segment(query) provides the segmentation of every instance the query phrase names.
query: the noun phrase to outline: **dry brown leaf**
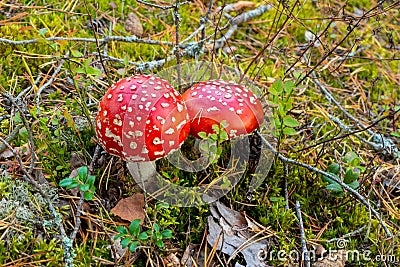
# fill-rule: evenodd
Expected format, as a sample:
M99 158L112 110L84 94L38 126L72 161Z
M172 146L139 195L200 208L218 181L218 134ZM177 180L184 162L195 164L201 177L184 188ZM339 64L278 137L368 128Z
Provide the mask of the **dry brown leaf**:
M175 254L172 253L167 256L167 257L163 259L164 263L165 266L172 267L180 267L181 265L179 260Z
M136 194L129 197L120 200L117 204L111 211L113 214L123 219L128 221L132 221L136 219L140 219L143 222L145 215L143 207L144 205L144 195L142 194Z
M127 16L126 20L125 21L125 29L132 35L139 36L139 37L143 35L143 27L140 20L138 16L132 12L130 12Z

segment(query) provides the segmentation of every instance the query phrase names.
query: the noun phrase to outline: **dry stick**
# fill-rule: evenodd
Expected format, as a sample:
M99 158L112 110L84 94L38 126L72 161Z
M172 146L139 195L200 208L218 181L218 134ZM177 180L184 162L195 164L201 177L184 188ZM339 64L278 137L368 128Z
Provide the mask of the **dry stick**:
M351 114L344 108L341 105L333 96L324 85L321 84L315 72L314 71L310 71L311 76L313 81L320 89L328 101L334 103L340 110L344 114L362 128L362 129L367 131L372 137L375 143L369 142L365 142L370 145L377 150L387 149L385 151L389 152L392 156L396 158L400 158L400 152L398 148L397 148L392 140L374 132L368 127ZM350 131L349 127L344 127L343 122L338 125L342 128L346 128L346 131ZM304 55L304 59L307 67L310 67L307 59ZM335 120L336 123L340 122L339 120ZM360 138L357 134L356 137Z
M146 39L139 38L136 36L126 36L128 37L120 36L108 36L100 39L90 38L83 38L75 37L77 38L57 37L52 37L40 39L32 39L19 41L9 40L11 39L0 38L0 43L4 43L12 45L24 45L28 44L37 43L42 40L51 41L62 41L77 42L100 43L98 44L108 43L112 41L126 42L131 43L138 43L154 45L161 45L174 46L173 42L161 41Z
M40 96L43 91L44 90L49 86L52 84L56 77L59 73L60 72L63 65L65 61L63 60L62 59L59 65L54 72L50 79L38 89L36 96L36 100L37 114L40 115Z
M24 173L24 177L25 181L32 185L35 190L40 194L47 203L49 209L54 221L55 225L59 228L60 234L62 238L62 243L64 250L64 260L65 266L72 267L74 253L71 240L67 237L66 232L63 226L61 216L56 210L48 195L43 191L41 187L37 182L26 169L23 164L21 157L15 152L11 146L7 141L0 137L0 141L13 153L18 162L20 169Z
M6 142L9 143L16 138L19 133L19 130L24 126L22 125L17 125L14 129L5 139ZM6 149L6 145L2 143L0 143L0 153L1 153ZM0 118L2 118L1 116Z
M354 196L365 206L370 210L379 221L382 226L388 237L392 238L393 236L390 230L389 230L379 214L369 203L362 195L332 174L321 170L315 167L309 165L286 157L281 154L267 141L263 135L262 135L256 130L256 134L260 137L262 141L271 151L276 156L282 161L286 163L296 165L325 176L331 179L340 185L344 189L351 193Z
M299 223L300 232L302 248L302 259L304 259L304 262L306 267L310 267L310 258L307 247L303 224L299 201L296 201L296 205L295 205L297 217L298 217Z
M284 184L284 188L285 202L285 206L286 210L289 210L289 204L288 187L288 177L289 175L288 164L287 164L284 162L283 161L284 167L284 179L285 177Z
M137 0L137 2L138 2L145 5L156 8L164 10L171 9L179 8L179 7L188 3L190 3L190 1L185 1L181 3L177 3L173 5L166 6L154 4L153 3L149 3L145 1L141 0Z
M29 142L31 147L31 156L30 167L28 173L32 174L33 171L35 166L35 161L37 157L35 151L35 145L34 143L31 129L26 117L25 113L22 109L18 104L16 99L10 94L6 91L0 94L4 95L7 99L8 98L12 104L19 112L22 119L24 125L27 131L28 137ZM20 100L19 102L24 106L24 105Z
M179 12L179 0L176 0L176 3L173 11L175 22L175 44L176 42L174 49L177 62L178 90L181 93L183 93L181 86L181 81L182 83L181 76L181 55L179 45L180 47L180 28L181 18Z

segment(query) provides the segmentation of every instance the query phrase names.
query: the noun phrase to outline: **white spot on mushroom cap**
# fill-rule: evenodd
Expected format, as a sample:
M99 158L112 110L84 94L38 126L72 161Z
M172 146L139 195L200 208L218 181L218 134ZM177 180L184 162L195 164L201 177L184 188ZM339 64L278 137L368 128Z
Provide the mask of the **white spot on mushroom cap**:
M157 156L161 156L165 154L165 153L164 149L163 151L154 151L154 155Z
M136 90L137 88L138 87L134 84L132 85L131 85L130 89L132 90Z
M208 107L207 112L216 111L220 111L220 109L219 109L215 106L209 108Z
M130 127L134 127L135 125L136 124L132 121L129 121L129 125Z
M139 121L141 121L142 117L138 116L135 118Z
M118 102L122 102L123 100L123 95L122 94L118 94L118 99L117 100Z
M111 93L107 95L107 98L110 99L112 98L112 94Z
M186 123L186 120L183 120L183 121L176 126L176 127L178 130L185 125L186 125L187 121Z
M177 108L178 112L182 112L183 110L183 105L182 105L179 103L177 103Z
M154 145L158 145L163 144L165 140L159 140L161 139L157 137L153 139L153 143Z
M243 113L243 110L242 109L239 109L235 112L239 115Z
M168 103L161 103L161 106L165 108L169 107L171 105Z
M137 147L137 143L132 141L131 143L130 141L130 148L132 149L136 149Z
M164 132L166 133L164 134L171 135L176 131L172 128L170 128Z
M137 99L138 95L134 94L133 94L131 98L133 99L131 100L133 100Z
M172 146L174 146L175 142L176 141L171 140L170 142L169 140L169 144L170 148Z

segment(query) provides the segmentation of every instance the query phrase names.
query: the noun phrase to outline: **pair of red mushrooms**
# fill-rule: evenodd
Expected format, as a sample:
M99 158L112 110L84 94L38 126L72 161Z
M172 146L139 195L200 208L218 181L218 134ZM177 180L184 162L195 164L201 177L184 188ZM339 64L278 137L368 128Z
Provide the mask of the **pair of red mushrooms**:
M227 124L225 130L230 138L252 132L264 121L264 114L262 105L252 91L238 84L221 80L213 80L196 83L182 95L171 86L166 80L150 75L135 75L120 80L110 87L101 101L96 119L96 132L98 139L105 150L109 153L131 162L144 161L151 161L161 158L178 149L190 134L197 137L199 132L213 133L212 125L219 124L225 120Z

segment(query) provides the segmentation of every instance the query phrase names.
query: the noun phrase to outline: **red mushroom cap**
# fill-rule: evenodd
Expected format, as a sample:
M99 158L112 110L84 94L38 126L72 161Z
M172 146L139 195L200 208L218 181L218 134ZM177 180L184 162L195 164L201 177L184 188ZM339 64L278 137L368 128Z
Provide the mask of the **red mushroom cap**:
M189 119L186 107L181 95L166 81L160 78L147 75L136 75L121 80L111 86L101 101L96 119L96 133L99 140L104 149L109 153L118 156L127 161L151 161L165 156L180 147L187 137L190 129Z
M228 124L225 129L231 139L232 138L244 134L250 133L263 123L264 119L264 112L261 104L258 98L250 90L243 86L235 83L221 80L211 80L198 83L193 86L182 95L188 109L189 116L191 123L190 130L190 134L197 137L199 132L213 133L212 124L218 125L225 120Z

